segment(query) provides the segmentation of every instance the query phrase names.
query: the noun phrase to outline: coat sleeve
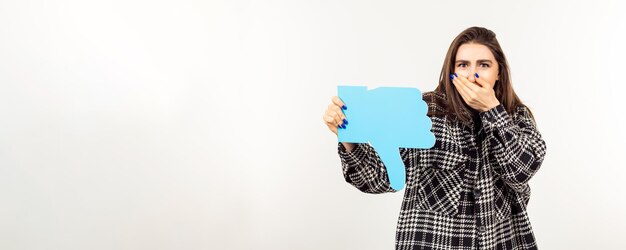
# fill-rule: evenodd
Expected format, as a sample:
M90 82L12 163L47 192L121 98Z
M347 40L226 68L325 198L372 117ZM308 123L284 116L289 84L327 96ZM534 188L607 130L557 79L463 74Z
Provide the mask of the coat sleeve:
M546 152L546 144L531 117L527 107L518 107L513 119L506 111L503 105L501 104L491 109L480 113L480 116L487 139L489 142L489 155L494 158L496 163L493 170L498 174L504 182L514 190L523 194L529 195L530 190L528 184L528 182L531 178L539 169L544 159Z
M392 189L388 176L386 168L379 156L372 146L368 143L356 143L355 149L354 147L349 153L340 141L338 144L338 151L341 161L343 176L348 183L365 193L378 194L382 193L397 192L397 190ZM407 158L408 148L400 148L400 153L403 160Z

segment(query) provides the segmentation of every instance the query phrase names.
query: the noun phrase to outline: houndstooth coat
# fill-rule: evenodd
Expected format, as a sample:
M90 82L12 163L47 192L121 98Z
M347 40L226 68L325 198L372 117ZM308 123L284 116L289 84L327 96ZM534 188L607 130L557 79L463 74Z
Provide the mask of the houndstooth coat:
M436 138L435 146L429 149L399 148L406 170L406 187L397 224L395 249L538 249L526 209L531 192L528 182L540 167L546 153L546 145L531 118L526 107L519 107L511 116L501 104L487 111L478 113L473 122L465 123L442 116L430 116L433 125L431 130ZM338 143L338 150L345 180L362 192L376 194L396 191L391 188L385 167L373 147L367 143L360 143L348 153L342 143ZM446 99L443 93L431 91L423 94L424 100ZM427 101L430 110L440 110L444 109L432 101Z

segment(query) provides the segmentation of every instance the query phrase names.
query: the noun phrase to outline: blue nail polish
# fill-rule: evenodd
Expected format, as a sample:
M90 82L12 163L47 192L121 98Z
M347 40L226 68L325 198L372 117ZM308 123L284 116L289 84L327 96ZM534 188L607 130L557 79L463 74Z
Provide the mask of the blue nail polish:
M348 121L345 119L343 119L343 122L346 124L348 124Z
M345 125L343 124L340 126L345 129Z
M341 129L341 126L338 125L338 129Z
M457 77L458 77L457 73L454 73L454 76Z
M475 74L476 78L479 78L479 76L476 72Z
M344 106L343 104L342 109L346 110L347 108L345 104Z

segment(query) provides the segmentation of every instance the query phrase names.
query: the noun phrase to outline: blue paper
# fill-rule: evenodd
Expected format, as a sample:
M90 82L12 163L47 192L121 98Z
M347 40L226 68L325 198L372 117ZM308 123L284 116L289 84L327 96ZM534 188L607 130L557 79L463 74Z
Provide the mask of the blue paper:
M377 152L386 167L391 186L395 191L403 188L405 184L406 174L405 168L399 152L399 148L432 148L435 143L435 136L431 131L432 123L427 114L428 108L422 97L421 91L417 88L399 87L381 87L369 90L364 86L338 86L338 95L348 109L343 110L348 122L345 129L339 128L338 133L338 142L365 143L369 142Z

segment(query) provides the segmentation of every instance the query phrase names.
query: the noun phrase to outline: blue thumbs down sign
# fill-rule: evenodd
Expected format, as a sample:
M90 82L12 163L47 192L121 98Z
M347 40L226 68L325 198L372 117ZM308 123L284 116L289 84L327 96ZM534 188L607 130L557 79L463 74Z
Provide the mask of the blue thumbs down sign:
M435 137L431 131L432 123L427 114L428 108L422 97L422 92L418 88L398 87L381 87L369 90L364 86L338 86L338 95L348 108L343 111L349 123L345 129L338 129L338 142L363 143L369 142L378 154L386 168L391 186L395 191L403 188L405 184L406 174L405 168L399 152L399 148L432 148L435 143Z

